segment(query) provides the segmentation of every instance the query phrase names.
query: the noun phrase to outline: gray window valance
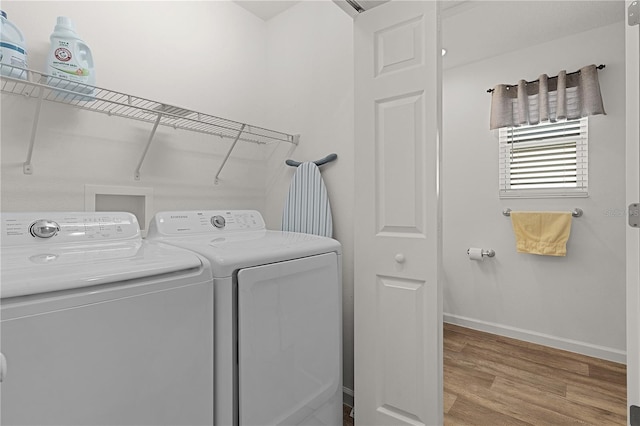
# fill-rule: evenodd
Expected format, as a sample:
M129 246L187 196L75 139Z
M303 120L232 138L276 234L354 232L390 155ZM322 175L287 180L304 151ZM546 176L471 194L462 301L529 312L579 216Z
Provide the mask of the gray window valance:
M545 74L541 75L538 80L531 82L520 80L517 85L509 85L501 84L494 87L492 93L490 129L495 129L503 127L514 127L548 121L552 122L564 119L575 119L591 115L605 114L598 77L597 67L593 64L582 68L577 72L567 74L563 69L556 77L549 77Z

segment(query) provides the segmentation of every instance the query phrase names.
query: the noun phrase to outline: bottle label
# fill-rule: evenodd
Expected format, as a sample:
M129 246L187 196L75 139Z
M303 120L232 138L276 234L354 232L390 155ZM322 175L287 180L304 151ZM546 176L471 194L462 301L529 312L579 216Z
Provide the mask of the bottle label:
M54 55L56 59L62 62L67 62L71 60L72 56L71 52L68 49L64 48L59 48L55 50Z
M54 77L81 83L86 83L90 74L90 70L77 62L72 52L71 43L63 40L57 40L54 44L54 49L50 65L50 74Z
M26 55L26 51L20 47L14 44L5 42L0 42L0 48L13 50L23 55Z
M23 68L27 68L26 51L22 48L14 44L3 41L4 42L0 42L0 63L8 65L15 67ZM11 71L2 69L2 74L4 75ZM14 73L22 73L18 69L11 72Z

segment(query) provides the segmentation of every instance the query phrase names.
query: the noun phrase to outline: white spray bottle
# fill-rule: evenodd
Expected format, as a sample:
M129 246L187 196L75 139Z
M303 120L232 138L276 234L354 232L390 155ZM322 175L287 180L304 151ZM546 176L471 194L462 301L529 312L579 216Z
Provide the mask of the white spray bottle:
M57 24L50 37L51 43L51 48L47 63L47 73L51 76L48 80L49 85L84 94L90 97L84 96L79 100L92 100L95 93L95 72L93 59L91 51L87 44L76 33L74 25L70 18L61 16L57 18Z

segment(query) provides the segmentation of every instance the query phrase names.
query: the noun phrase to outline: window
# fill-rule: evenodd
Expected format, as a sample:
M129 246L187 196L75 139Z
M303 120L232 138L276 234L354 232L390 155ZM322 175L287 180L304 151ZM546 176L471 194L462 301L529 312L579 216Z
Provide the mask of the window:
M516 127L503 127L499 129L499 164L500 198L588 197L588 119L584 117L577 120L573 120Z

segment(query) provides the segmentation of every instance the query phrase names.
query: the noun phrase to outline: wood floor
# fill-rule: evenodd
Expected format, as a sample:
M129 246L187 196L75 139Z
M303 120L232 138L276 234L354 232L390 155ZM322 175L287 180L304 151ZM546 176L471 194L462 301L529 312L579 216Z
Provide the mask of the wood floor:
M350 417L351 407L347 406L348 405L343 405L343 426L354 426L354 419Z
M623 365L451 325L444 324L444 425L556 425L585 424L602 426L607 425L626 425L626 367Z
M529 425L542 426L584 424L597 426L614 425L626 425L626 366L619 364L464 328L446 323L444 329L444 422L446 426L468 425L491 426ZM353 421L345 409L344 426L353 426Z

